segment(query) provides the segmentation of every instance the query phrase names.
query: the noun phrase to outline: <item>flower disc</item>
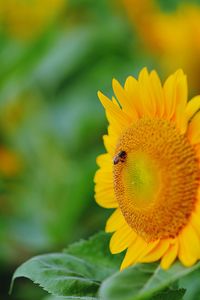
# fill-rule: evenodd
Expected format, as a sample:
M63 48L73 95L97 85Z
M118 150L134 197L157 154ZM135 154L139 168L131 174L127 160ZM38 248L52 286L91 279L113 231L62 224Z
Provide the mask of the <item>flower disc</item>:
M118 141L115 154L126 153L126 158L120 161L113 166L114 186L115 195L123 215L130 227L148 242L160 239L176 237L182 228L186 225L191 214L194 209L199 183L199 168L197 159L193 148L185 136L180 134L172 124L166 120L160 119L149 119L141 118L135 123L123 131Z

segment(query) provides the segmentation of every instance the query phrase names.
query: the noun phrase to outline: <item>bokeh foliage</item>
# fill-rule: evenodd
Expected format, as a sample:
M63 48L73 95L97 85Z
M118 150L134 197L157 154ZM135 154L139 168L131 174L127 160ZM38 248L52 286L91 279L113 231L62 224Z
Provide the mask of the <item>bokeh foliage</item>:
M100 89L111 96L111 80L114 76L123 83L127 75L136 75L141 67L145 66L161 70L158 61L145 49L141 47L140 39L132 27L120 0L116 1L98 0L40 0L0 0L0 144L0 282L0 294L6 300L11 276L15 267L33 255L60 250L70 243L104 228L106 218L109 213L97 206L94 201L93 175L97 167L95 160L97 155L103 152L102 137L106 130L106 123L102 108L97 99L96 92ZM9 299L23 300L42 299L44 293L23 280L14 294ZM176 4L181 1L159 1L164 12L176 10Z

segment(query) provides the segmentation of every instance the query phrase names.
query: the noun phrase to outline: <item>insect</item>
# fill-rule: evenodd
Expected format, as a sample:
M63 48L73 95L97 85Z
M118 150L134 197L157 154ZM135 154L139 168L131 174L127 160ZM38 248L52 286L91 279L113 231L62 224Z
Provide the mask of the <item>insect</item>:
M113 161L114 165L118 164L119 162L123 162L121 163L125 162L126 156L127 158L127 153L126 152L122 150L123 151L121 151L114 157Z

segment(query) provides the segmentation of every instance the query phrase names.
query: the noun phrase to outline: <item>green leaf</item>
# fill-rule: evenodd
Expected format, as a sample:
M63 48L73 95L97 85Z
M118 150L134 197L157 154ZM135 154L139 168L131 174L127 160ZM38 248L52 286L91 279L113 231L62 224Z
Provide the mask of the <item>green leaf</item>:
M58 297L63 296L59 299L76 299L89 300L93 299L110 300L139 300L143 299L162 300L182 300L185 290L178 287L177 282L182 281L181 287L186 288L189 290L194 278L193 274L200 270L200 263L190 268L186 268L177 262L168 270L164 271L160 268L159 263L145 264L139 264L127 269L122 272L118 272L121 261L121 256L111 255L109 249L109 241L110 235L102 232L90 238L88 241L81 241L70 246L62 253L48 254L35 257L26 262L17 269L13 276L11 288L16 278L23 277L27 278L38 284L45 290L51 294ZM191 277L190 284L186 284L189 280ZM181 278L185 277L185 281Z
M75 299L94 299L95 296L99 288L101 281L103 280L118 270L120 262L118 258L110 254L108 245L110 236L104 233L99 233L87 241L81 241L71 246L63 253L48 254L34 257L20 266L14 273L11 285L11 289L16 278L23 277L27 278L40 285L45 290L54 295L61 296L67 296L67 299L72 299L68 297L75 297Z
M184 295L185 295L185 289L171 289L169 288L165 290L161 292L160 292L154 296L153 296L152 300L182 300Z
M43 289L54 295L67 296L72 296L76 299L90 299L94 299L95 296L100 284L98 280L94 279L96 272L95 268L91 265L84 261L68 254L53 254L49 254L45 255L37 256L29 260L20 266L14 273L11 286L12 291L12 286L15 279L21 277L25 277L31 280L35 283L40 285Z
M200 269L197 270L180 279L179 282L179 286L184 288L187 290L184 296L184 300L195 300L199 299L200 291L199 279L200 277Z
M63 300L68 299L68 300L72 299L71 300L75 299L88 300L100 300L96 298L84 297L76 298L68 296L54 296L50 295L46 297L41 300ZM176 298L175 300L177 300Z
M99 232L93 236L88 240L82 240L69 246L66 250L63 250L67 253L68 253L85 260L90 263L99 268L99 270L104 271L104 276L103 274L102 279L104 279L109 276L115 272L119 270L122 258L122 255L114 255L110 253L109 246L110 234L106 234L105 232Z
M125 270L122 272L118 272L109 278L104 281L100 288L99 293L101 300L136 300L147 299L152 296L168 287L175 282L181 278L189 274L194 271L200 267L200 263L197 264L190 268L186 268L182 266L179 262L176 262L169 270L165 271L161 269L158 263L146 264L138 264Z

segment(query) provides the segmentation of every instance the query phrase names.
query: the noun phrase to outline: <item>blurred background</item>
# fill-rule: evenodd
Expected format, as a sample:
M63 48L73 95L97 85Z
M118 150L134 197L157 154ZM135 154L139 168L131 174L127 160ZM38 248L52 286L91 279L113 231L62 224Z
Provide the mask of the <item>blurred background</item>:
M187 74L190 87L190 96L200 92L200 1L167 0L7 0L0 0L0 299L27 300L55 300L28 281L19 280L15 286L12 296L8 297L8 291L11 277L17 266L34 255L61 250L74 241L85 238L104 228L105 221L110 212L97 206L94 201L94 188L93 179L96 168L96 156L104 151L102 140L107 125L103 110L96 96L97 90L101 89L107 95L111 96L111 81L113 76L123 83L128 74L136 76L142 67L155 68L163 79L170 73L181 67Z

